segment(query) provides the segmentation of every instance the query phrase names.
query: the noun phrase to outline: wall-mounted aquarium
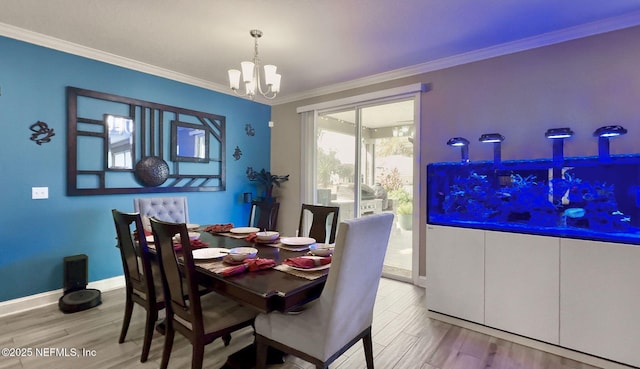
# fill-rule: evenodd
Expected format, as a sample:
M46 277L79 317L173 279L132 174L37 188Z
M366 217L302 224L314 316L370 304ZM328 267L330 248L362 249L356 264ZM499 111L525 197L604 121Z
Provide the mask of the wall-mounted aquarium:
M612 156L607 162L595 157L566 158L561 162L550 160L526 160L494 162L460 163L435 163L427 165L428 201L427 223L434 224L595 240L635 244L640 244L640 155Z

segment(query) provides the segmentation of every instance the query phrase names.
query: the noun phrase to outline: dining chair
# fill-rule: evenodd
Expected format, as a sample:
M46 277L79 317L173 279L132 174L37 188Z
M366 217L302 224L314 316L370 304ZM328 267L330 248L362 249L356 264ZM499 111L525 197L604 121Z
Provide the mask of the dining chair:
M274 231L277 230L277 221L279 210L279 203L274 201L252 201L249 221L248 224L249 227L256 227L262 230L270 230Z
M166 296L165 341L160 369L166 369L168 364L172 349L174 337L176 331L189 340L192 346L192 369L201 369L203 361L204 346L221 337L226 347L229 342L231 332L252 325L257 311L239 304L217 293L210 293L201 297L198 292L198 285L194 261L186 224L161 221L152 217L150 221L158 254L164 294ZM173 238L176 234L180 235L182 250L178 255L174 249ZM180 258L182 265L178 264Z
M302 204L298 228L299 236L307 236L316 239L317 242L324 243L334 243L335 240L338 222L339 207L324 206L307 204ZM309 223L308 231L305 231Z
M178 196L174 197L133 198L134 206L134 211L140 213L143 221L143 225L145 229L150 231L150 227L148 219L152 217L169 222L180 223L189 223L188 212L188 205L187 198L183 196Z
M371 330L373 315L373 309L393 220L393 213L380 213L341 222L330 269L325 286L319 298L298 314L293 315L276 312L257 315L255 322L255 338L257 350L256 369L265 369L268 348L271 347L293 355L314 364L317 369L327 369L331 363L362 338L367 368L373 369L373 359Z
M115 225L118 245L120 252L124 271L126 296L125 305L125 312L121 332L118 343L123 343L125 339L132 316L134 302L146 310L146 320L141 358L141 362L147 361L155 323L158 318L158 312L164 308L164 300L160 275L160 271L154 267L150 260L149 251L139 213L123 213L113 208L112 213ZM138 232L138 242L132 235L134 230Z

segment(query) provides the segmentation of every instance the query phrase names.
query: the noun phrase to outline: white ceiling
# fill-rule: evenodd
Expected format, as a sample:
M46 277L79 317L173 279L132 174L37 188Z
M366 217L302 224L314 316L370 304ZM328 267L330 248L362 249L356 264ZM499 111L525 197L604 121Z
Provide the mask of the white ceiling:
M254 44L248 30L257 28L265 33L260 40L260 53L263 62L277 65L282 77L281 94L270 104L275 104L404 76L474 59L479 59L569 39L640 24L640 1L634 0L228 0L0 0L0 34L183 81L228 94L227 70L252 57Z

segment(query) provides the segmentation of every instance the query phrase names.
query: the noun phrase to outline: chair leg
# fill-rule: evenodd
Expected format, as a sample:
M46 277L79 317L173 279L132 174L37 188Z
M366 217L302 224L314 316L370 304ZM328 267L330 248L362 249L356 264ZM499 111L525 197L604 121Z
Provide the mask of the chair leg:
M172 319L170 318L165 319L166 324L165 341L163 352L162 359L160 367L161 369L165 369L167 368L172 349L175 331L174 330L171 322L168 320Z
M372 339L371 332L369 329L369 332L362 338L363 342L365 357L367 368L368 369L374 369L373 355L372 344Z
M222 336L222 339L225 347L229 345L232 337L231 338L231 334L226 334Z
M256 348L256 364L255 369L266 369L267 362L268 346L266 342L259 336L256 336L255 340Z
M192 363L191 368L194 369L200 369L202 368L204 352L204 343L202 342L194 342L192 346Z
M121 332L118 343L123 343L125 339L128 329L132 315L133 309L133 301L129 298L131 297L127 296L125 304L125 310L123 322Z
M157 311L150 309L147 310L147 314L145 328L145 332L144 336L142 352L140 361L145 362L147 361L150 349L155 323L157 319Z

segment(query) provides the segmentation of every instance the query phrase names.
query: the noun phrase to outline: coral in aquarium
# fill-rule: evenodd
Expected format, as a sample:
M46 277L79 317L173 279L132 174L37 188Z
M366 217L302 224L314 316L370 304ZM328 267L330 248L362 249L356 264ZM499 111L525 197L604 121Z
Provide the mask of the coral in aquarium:
M582 180L574 176L571 172L567 170L563 174L561 178L556 178L551 180L551 189L555 199L553 204L559 207L563 205L571 204L574 207L583 205L582 194L579 193L579 190L582 185Z
M496 216L497 215L501 200L495 195L495 191L488 180L486 175L481 175L475 172L471 172L467 178L457 177L454 184L450 186L450 191L445 197L443 203L443 210L445 214L450 214L459 219L483 221Z
M630 219L620 212L615 198L614 185L608 185L604 182L584 182L579 191L585 203L585 215L589 223L589 228L596 230L610 231L619 230L625 230L628 228Z
M630 218L625 216L619 209L615 196L615 190L614 185L609 185L605 182L597 182L584 181L575 177L568 171L564 173L563 178L552 181L554 191L563 195L561 205L568 207L563 214L563 225L571 227L588 228L600 231L622 231L627 230L630 224Z
M626 231L630 225L630 219L619 210L615 197L614 186L601 182L582 181L567 170L561 178L548 181L539 181L535 175L511 174L500 186L492 184L488 176L472 171L466 177L458 176L445 195L442 204L443 213L453 219L484 222L518 223L533 226L582 228L603 231Z
M559 220L557 208L549 200L549 187L545 182L537 181L536 177L532 175L524 177L519 174L511 174L511 185L501 190L505 200L501 211L502 217L511 222L526 222L533 225L544 226L556 226Z

